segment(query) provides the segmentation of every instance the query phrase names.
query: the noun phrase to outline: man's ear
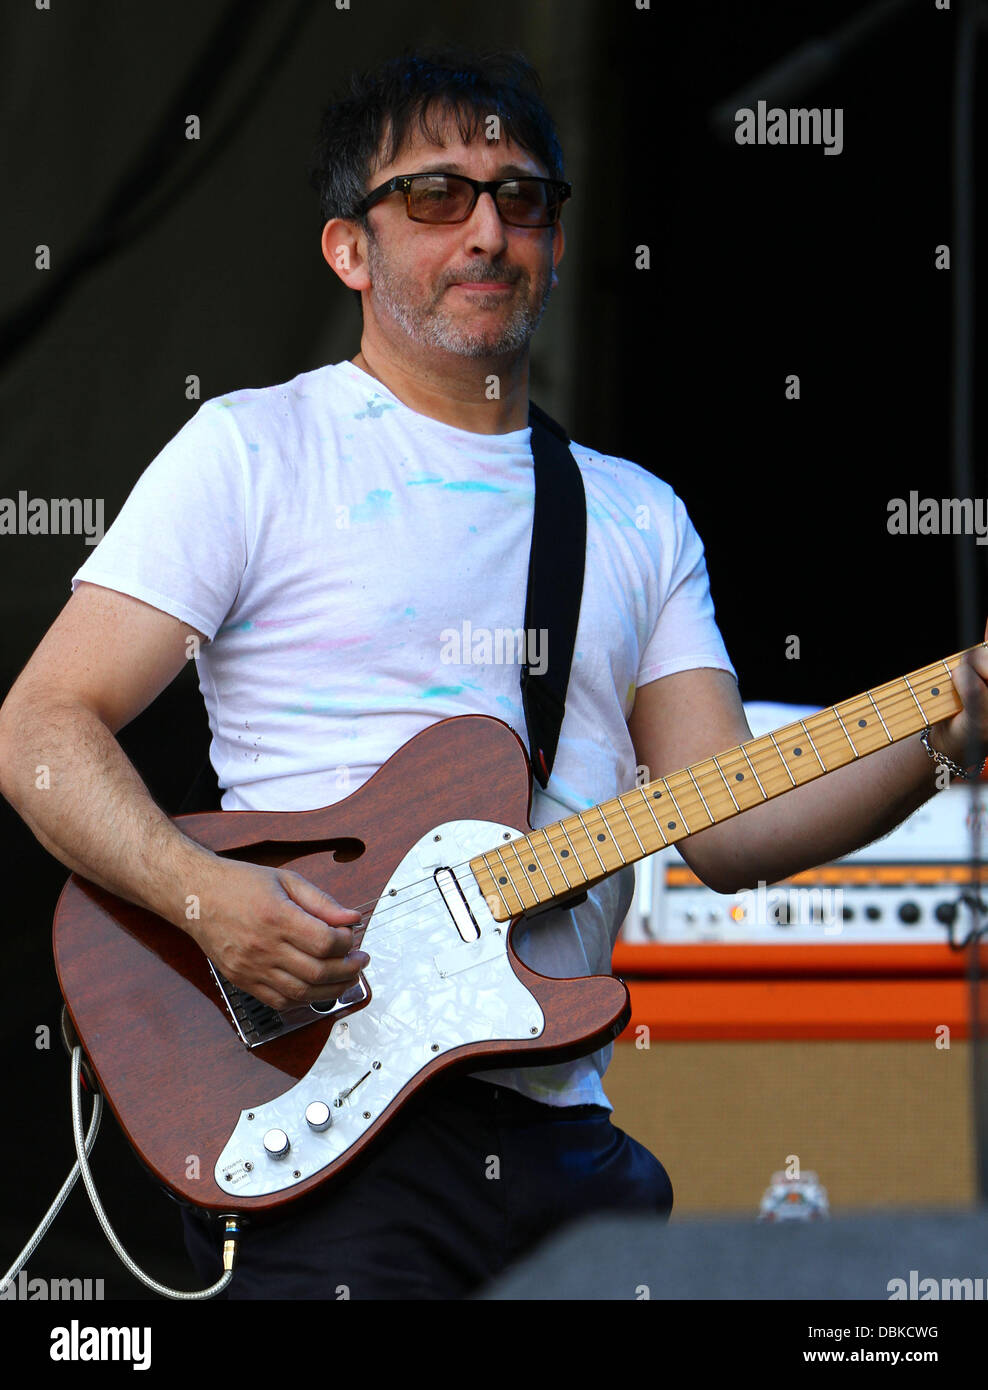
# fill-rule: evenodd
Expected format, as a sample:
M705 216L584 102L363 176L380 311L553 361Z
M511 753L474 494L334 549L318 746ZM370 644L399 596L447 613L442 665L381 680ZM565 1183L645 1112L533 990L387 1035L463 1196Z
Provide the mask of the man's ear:
M348 288L359 292L370 288L371 283L366 260L366 234L356 222L340 218L335 218L326 223L321 236L321 249L325 260Z
M550 287L555 288L558 284L557 267L564 253L565 235L561 219L553 226L553 268Z

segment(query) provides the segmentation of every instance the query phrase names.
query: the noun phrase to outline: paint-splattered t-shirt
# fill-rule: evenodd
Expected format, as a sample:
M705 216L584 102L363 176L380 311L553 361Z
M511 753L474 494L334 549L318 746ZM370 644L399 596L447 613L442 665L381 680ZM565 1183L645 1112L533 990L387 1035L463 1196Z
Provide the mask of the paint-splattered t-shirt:
M206 402L146 469L101 543L73 577L129 594L190 624L207 638L196 661L212 734L211 754L227 809L300 810L330 805L355 791L408 739L437 720L469 712L507 721L527 745L515 634L523 627L535 479L528 428L497 436L469 432L418 414L349 361L301 374L287 384L238 392ZM549 788L535 787L530 821L537 828L596 804L635 785L636 760L627 724L637 687L671 673L704 666L733 671L714 618L701 542L672 488L635 464L572 444L585 484L588 516L586 574L564 722ZM613 941L633 897L633 870L628 867L598 885L575 909L554 909L516 927L514 944L525 963L550 977L609 973ZM569 1063L484 1073L484 1077L550 1104L609 1103L601 1082L611 1050ZM534 634L526 655L537 670L546 656Z

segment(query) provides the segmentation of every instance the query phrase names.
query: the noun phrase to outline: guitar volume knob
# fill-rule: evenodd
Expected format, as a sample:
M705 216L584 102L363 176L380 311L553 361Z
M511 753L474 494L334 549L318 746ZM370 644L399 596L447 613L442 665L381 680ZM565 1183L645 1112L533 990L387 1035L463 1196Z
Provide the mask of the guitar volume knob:
M287 1135L283 1130L275 1128L265 1132L263 1143L265 1150L269 1157L277 1159L283 1158L290 1151L290 1142Z
M307 1107L305 1113L305 1120L310 1129L316 1132L325 1131L332 1124L332 1114L329 1106L324 1101L313 1101Z

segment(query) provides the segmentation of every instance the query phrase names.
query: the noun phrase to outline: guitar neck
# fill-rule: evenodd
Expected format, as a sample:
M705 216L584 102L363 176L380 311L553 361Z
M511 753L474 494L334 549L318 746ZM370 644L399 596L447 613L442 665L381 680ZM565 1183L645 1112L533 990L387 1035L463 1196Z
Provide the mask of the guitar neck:
M827 709L641 786L592 808L503 843L470 861L471 868L496 920L503 921L564 898L661 849L872 753L957 713L962 707L951 676L967 654L962 652Z

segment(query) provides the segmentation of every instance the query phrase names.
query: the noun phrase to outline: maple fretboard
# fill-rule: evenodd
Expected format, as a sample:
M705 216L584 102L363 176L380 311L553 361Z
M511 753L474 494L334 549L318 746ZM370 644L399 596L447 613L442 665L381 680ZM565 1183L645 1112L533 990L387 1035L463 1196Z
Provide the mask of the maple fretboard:
M671 774L646 783L601 804L501 844L470 861L471 868L496 920L509 920L526 911L566 897L671 844L913 734L958 712L962 706L951 676L967 654L962 652Z

